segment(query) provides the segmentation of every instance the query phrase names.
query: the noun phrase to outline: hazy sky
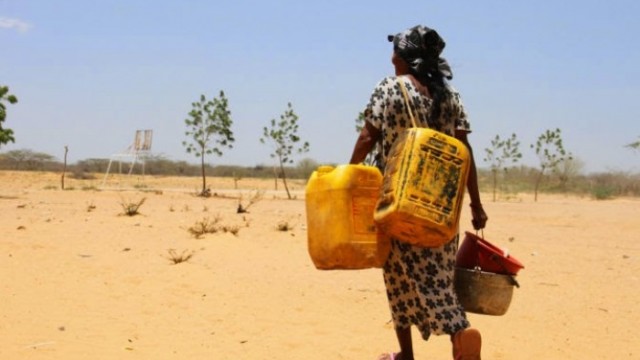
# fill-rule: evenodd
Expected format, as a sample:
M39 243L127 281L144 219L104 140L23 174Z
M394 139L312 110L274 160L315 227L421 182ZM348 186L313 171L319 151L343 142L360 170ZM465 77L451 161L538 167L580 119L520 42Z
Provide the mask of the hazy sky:
M538 165L530 145L545 129L561 128L566 149L585 163L585 171L640 170L640 154L623 146L640 138L640 1L583 1L416 1L399 9L396 2L373 0L274 1L114 0L88 1L0 0L0 82L19 98L19 104L9 106L5 126L14 130L16 143L1 147L3 151L27 148L62 158L65 144L69 146L69 162L90 158L107 158L131 145L136 129L154 129L153 152L175 160L198 161L184 150L185 117L201 94L212 97L225 90L234 122L235 146L220 158L208 156L209 163L246 165L271 164L270 147L259 142L263 126L284 112L289 101L299 116L300 136L311 143L311 151L306 156L322 163L347 163L355 141L354 119L365 106L376 82L393 71L390 59L392 48L385 36L420 23L436 29L448 43L443 53L454 69L453 85L461 92L474 130L470 137L480 166L492 138L517 133L526 165Z

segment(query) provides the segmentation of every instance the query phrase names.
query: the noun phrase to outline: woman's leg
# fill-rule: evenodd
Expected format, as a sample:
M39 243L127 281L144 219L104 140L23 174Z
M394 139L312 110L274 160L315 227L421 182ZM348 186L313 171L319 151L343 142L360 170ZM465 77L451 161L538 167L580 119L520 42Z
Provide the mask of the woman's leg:
M408 328L396 329L396 334L400 347L400 356L396 358L399 360L414 360L413 353L412 342L411 327L406 327Z

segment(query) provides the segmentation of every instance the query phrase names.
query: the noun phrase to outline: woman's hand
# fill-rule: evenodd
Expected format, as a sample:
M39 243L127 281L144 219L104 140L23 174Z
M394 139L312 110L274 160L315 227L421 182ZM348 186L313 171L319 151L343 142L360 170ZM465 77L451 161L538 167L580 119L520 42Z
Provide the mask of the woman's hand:
M479 230L484 228L486 225L487 220L488 222L488 217L485 212L483 208L482 204L475 204L473 203L470 205L472 213L472 224L475 230Z

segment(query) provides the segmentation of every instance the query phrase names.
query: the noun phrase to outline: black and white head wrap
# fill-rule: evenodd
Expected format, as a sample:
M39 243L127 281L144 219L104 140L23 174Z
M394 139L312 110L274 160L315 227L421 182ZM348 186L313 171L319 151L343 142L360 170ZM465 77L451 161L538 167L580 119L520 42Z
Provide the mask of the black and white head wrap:
M416 75L429 77L440 76L450 80L453 76L452 71L446 59L439 57L445 46L445 42L435 30L422 25L418 25L395 35L389 35L388 40L393 43L395 52L404 60L407 62Z

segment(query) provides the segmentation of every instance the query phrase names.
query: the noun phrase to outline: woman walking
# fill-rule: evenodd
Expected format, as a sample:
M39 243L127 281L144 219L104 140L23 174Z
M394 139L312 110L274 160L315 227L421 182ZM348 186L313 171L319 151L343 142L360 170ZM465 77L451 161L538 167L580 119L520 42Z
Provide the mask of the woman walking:
M354 164L361 163L375 146L377 166L383 170L393 143L403 131L412 125L406 104L410 106L418 126L431 128L457 138L468 147L471 157L467 188L471 202L472 222L475 229L483 229L488 219L480 201L475 164L467 136L470 131L470 126L459 95L446 81L452 79L452 71L446 60L440 56L446 44L436 31L424 26L416 26L387 38L393 45L392 62L395 68L395 76L384 77L377 85L364 112L365 123L356 143L350 162ZM437 248L416 247L393 238L391 252L383 268L384 280L395 330L400 348L400 352L381 355L380 359L414 360L410 326L415 325L425 341L432 335L450 335L454 358L458 360L480 360L481 336L477 329L472 329L455 293L453 281L458 235L449 242ZM409 102L404 99L400 83L405 86Z

